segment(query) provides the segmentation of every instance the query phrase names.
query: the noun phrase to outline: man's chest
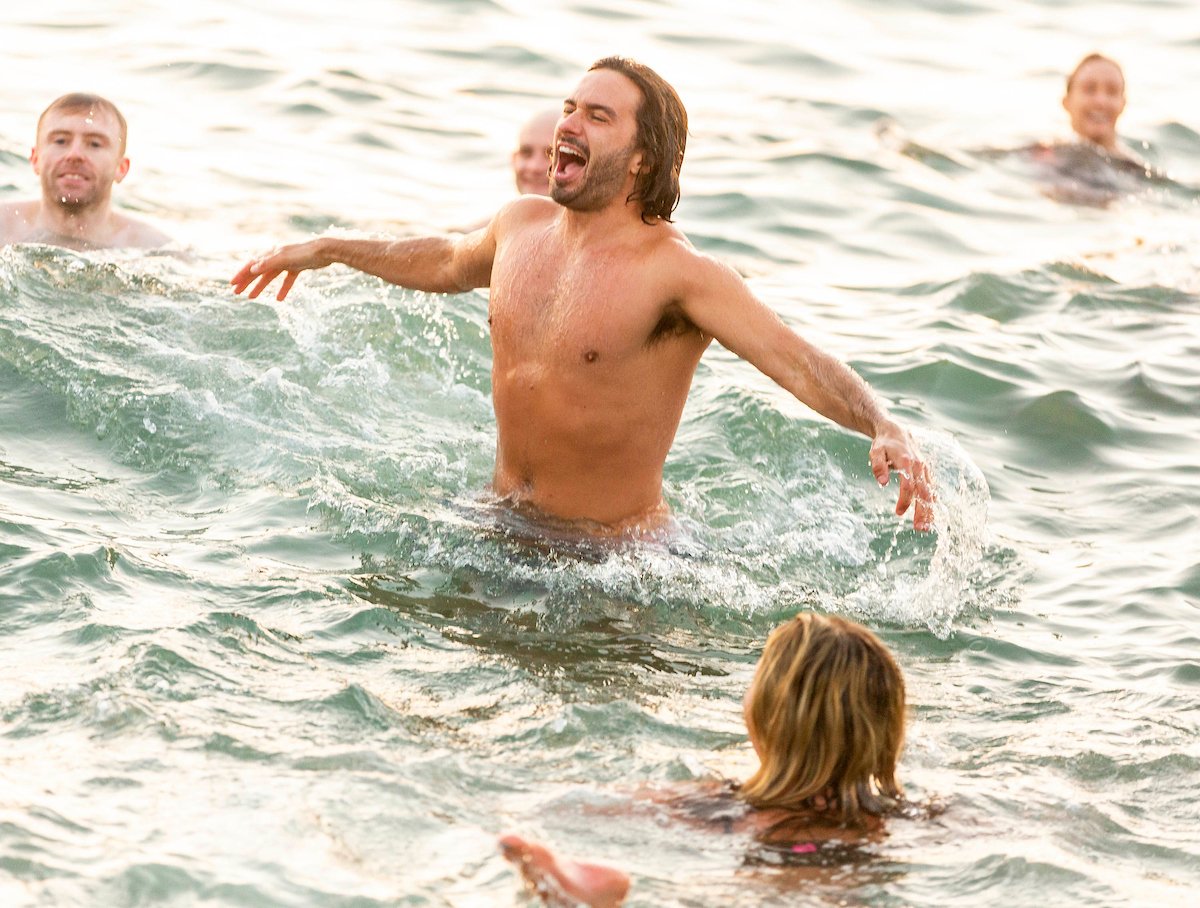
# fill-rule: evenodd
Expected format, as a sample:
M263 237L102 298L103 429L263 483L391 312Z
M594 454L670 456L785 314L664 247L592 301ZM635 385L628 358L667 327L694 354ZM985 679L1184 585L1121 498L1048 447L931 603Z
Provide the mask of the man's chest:
M498 355L532 356L542 360L558 358L592 363L631 355L644 348L667 303L646 273L633 262L611 255L577 255L519 254L515 252L498 257L492 273L489 313L493 344Z

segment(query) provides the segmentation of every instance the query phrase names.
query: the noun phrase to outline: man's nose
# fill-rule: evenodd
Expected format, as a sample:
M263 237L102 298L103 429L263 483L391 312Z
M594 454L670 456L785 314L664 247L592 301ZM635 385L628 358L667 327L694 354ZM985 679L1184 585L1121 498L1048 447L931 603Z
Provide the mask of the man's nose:
M577 134L581 115L579 108L571 112L563 114L557 125L557 132L566 132L570 134Z

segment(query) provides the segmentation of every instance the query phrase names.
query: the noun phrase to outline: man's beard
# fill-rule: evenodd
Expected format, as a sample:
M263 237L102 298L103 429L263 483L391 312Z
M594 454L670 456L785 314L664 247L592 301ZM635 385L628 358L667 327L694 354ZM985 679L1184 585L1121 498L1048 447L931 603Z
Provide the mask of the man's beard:
M570 210L583 211L593 211L603 209L622 187L628 172L628 161L636 147L636 139L625 148L603 157L591 158L586 166L591 169L574 188L564 188L551 181L551 199Z
M102 200L104 195L96 183L92 182L80 191L69 195L65 194L51 180L48 185L44 185L44 197L48 198L56 205L66 212L74 214L82 213L97 206Z

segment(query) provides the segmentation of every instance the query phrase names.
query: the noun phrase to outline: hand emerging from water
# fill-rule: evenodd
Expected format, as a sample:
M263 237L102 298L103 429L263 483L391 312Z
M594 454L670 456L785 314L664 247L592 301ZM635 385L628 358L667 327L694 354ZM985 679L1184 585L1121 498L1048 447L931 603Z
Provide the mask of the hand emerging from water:
M888 422L875 435L869 455L872 470L881 487L888 484L892 469L900 475L899 493L895 511L897 515L903 515L912 503L914 529L921 531L930 530L933 526L932 504L934 496L927 467L920 458L910 434L894 423Z
M279 247L261 258L247 263L231 280L235 293L241 294L257 277L258 281L247 297L253 299L257 298L270 283L282 273L287 273L275 298L282 302L302 271L326 267L334 261L324 252L320 239L307 242Z

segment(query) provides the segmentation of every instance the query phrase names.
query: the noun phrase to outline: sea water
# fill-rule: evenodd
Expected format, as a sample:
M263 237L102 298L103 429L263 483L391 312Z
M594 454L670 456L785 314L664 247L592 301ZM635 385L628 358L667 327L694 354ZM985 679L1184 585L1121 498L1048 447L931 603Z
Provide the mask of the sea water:
M264 0L183 5L125 0L5 6L0 19L6 78L0 90L0 191L5 202L37 194L27 157L37 114L57 94L84 89L112 97L129 117L131 172L114 197L178 239L171 253L78 252L33 245L0 250L0 905L493 906L524 900L494 837L511 829L631 872L633 905L1192 905L1200 879L1200 467L1200 231L1198 227L1200 24L1190 0L1143 3L846 0L812 5L631 0L542 4L524 0L368 0L340 5ZM936 472L938 532L916 536L869 474L866 440L825 422L717 345L702 360L664 476L679 530L673 539L596 550L531 535L486 500L494 447L485 292L443 296L407 292L340 267L302 276L286 303L233 297L227 281L243 262L274 244L323 232L416 234L479 220L512 194L506 160L519 121L562 100L592 60L615 52L645 60L676 85L692 118L678 222L699 248L731 262L795 330L852 364L917 434ZM767 632L800 608L863 620L892 646L907 675L912 712L902 777L911 796L944 804L936 820L892 822L887 838L844 866L781 869L747 862L746 841L673 824L629 801L629 791L749 770L739 702ZM1123 136L1174 181L1133 181L1102 206L1057 202L1020 155L977 154L1064 135L1064 72L1094 48L1125 63L1129 98Z

